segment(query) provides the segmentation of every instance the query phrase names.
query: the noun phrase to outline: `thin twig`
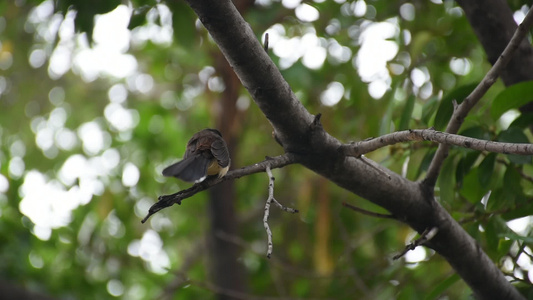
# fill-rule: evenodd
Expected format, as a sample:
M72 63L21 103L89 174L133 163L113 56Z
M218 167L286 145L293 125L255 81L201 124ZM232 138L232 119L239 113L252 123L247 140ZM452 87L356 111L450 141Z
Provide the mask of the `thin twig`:
M512 164L505 160L500 158L499 158L495 161L502 164L506 166L507 167L514 167L515 170L519 173L522 178L528 181L533 182L533 177L529 176L530 175L525 174L522 168L516 165Z
M144 223L154 214L163 209L176 204L180 205L182 200L190 197L223 181L237 179L244 176L265 171L267 165L273 168L280 168L296 162L296 157L289 153L287 153L282 155L274 157L270 157L262 162L258 163L238 169L229 171L224 177L220 178L217 176L211 176L202 182L195 184L189 188L170 195L159 196L158 201L150 207L148 214L141 222Z
M285 206L280 203L274 198L272 198L272 202L277 205L280 209L286 212L293 213L297 213L300 212L296 209L289 207Z
M472 216L463 218L457 221L460 224L465 224L470 222L477 221L477 222L485 220L495 215L500 215L514 211L520 210L522 208L531 204L532 200L533 199L528 199L527 201L516 203L514 206L510 207L501 208L496 210L483 212L484 213L478 213L474 212L473 211Z
M424 231L419 238L414 241L411 243L405 246L405 248L402 252L398 254L393 257L393 260L396 260L400 258L405 255L408 251L413 250L417 247L421 245L422 245L430 240L436 235L438 231L438 227L434 227L430 229L429 228Z
M356 157L360 159L360 160L368 166L372 168L382 175L386 177L390 180L391 180L391 178L390 174L388 174L383 170L378 167L379 166L374 165L374 162L363 155L360 155Z
M275 178L272 173L270 168L267 164L266 168L266 172L268 176L269 180L269 185L268 187L269 195L265 205L263 220L264 227L266 231L268 240L267 258L270 258L273 250L272 233L268 224L269 213L270 209L270 205L273 201L281 210L291 213L298 213L298 210L288 207L286 207L279 203L274 197L274 184Z
M266 171L269 177L269 185L268 189L269 191L269 195L265 205L263 220L263 224L267 234L268 243L267 246L267 258L270 258L273 250L272 233L268 224L268 220L270 207L271 201L272 203L273 195L274 179L273 177L269 166L267 166Z
M359 157L366 153L373 151L386 146L409 141L430 141L448 145L458 146L475 150L497 153L524 155L533 155L533 144L525 143L506 143L483 140L444 132L437 131L433 129L420 129L416 130L408 130L396 132L379 137L344 145L339 148L345 155L350 156Z
M391 219L397 219L394 215L388 214L384 214L368 211L352 205L346 202L343 202L342 205L362 214L375 217Z
M457 133L469 112L479 101L493 84L511 59L515 51L528 32L533 22L533 7L518 27L510 41L496 62L483 79L476 87L472 93L466 97L462 103L455 108L445 132L454 134ZM432 187L435 186L436 181L445 158L447 157L449 149L449 145L444 144L440 144L438 149L431 163L424 181L425 184Z

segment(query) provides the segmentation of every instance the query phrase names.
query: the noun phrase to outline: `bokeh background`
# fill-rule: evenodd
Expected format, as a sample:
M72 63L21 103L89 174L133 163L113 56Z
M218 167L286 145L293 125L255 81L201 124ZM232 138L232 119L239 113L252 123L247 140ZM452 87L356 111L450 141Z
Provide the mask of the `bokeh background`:
M212 191L200 193L154 215L145 225L140 222L159 195L176 192L190 185L161 175L162 168L180 159L191 134L206 127L220 128L229 144L235 169L284 152L271 136L271 128L190 8L182 1L133 0L129 1L65 1L9 0L0 2L0 288L4 299L216 299L396 299L469 299L471 292L443 259L421 246L396 262L391 260L416 233L396 221L361 215L342 207L343 202L385 214L384 210L343 190L301 166L293 165L274 171L276 200L301 212L292 216L272 206L269 223L273 232L274 254L270 260L265 257L267 242L262 220L268 184L266 173L244 177ZM491 67L461 9L452 1L361 1L237 0L236 5L261 41L269 33L269 53L303 104L312 114L321 113L325 129L342 141L355 141L409 128L444 128L450 115L451 100L464 98ZM511 279L530 291L533 278L531 245L532 177L531 157L502 156L454 148L445 164L438 184L438 199L481 245ZM528 119L513 107L501 112L491 112L491 103L506 89L499 80L468 118L460 134L488 139L524 142L531 140ZM426 143L394 145L367 156L411 180L422 179L437 145ZM525 17L528 1L509 1L517 23ZM519 91L524 96L530 85ZM226 262L222 272L216 266Z

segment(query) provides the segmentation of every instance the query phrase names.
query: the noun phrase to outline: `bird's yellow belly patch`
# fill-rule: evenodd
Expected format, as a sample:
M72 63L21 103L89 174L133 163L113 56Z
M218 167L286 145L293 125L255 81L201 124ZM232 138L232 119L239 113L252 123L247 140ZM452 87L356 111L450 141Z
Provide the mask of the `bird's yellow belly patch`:
M224 168L221 167L216 160L213 160L208 167L207 174L208 175L217 175L217 173L219 177L221 177L225 176L229 168L229 166L228 166Z

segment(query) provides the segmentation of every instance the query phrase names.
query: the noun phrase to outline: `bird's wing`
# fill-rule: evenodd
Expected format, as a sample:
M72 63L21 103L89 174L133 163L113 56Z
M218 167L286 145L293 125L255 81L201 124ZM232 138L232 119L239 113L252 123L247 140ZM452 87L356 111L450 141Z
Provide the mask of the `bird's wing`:
M230 165L230 158L227 146L225 142L222 138L217 138L211 145L211 149L210 149L213 156L217 159L218 163L221 167L226 167Z

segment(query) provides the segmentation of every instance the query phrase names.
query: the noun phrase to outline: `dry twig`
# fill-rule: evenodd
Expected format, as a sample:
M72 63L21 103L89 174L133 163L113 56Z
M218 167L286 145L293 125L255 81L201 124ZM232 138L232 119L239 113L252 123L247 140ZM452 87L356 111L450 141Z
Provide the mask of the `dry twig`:
M288 207L284 206L280 203L274 198L274 184L275 178L272 173L270 168L267 164L266 171L267 175L268 173L269 181L269 185L268 187L269 195L265 205L263 221L264 227L266 231L268 240L267 257L270 258L273 250L272 233L268 224L268 219L270 211L270 205L273 201L281 210L291 213L298 213L298 210Z

